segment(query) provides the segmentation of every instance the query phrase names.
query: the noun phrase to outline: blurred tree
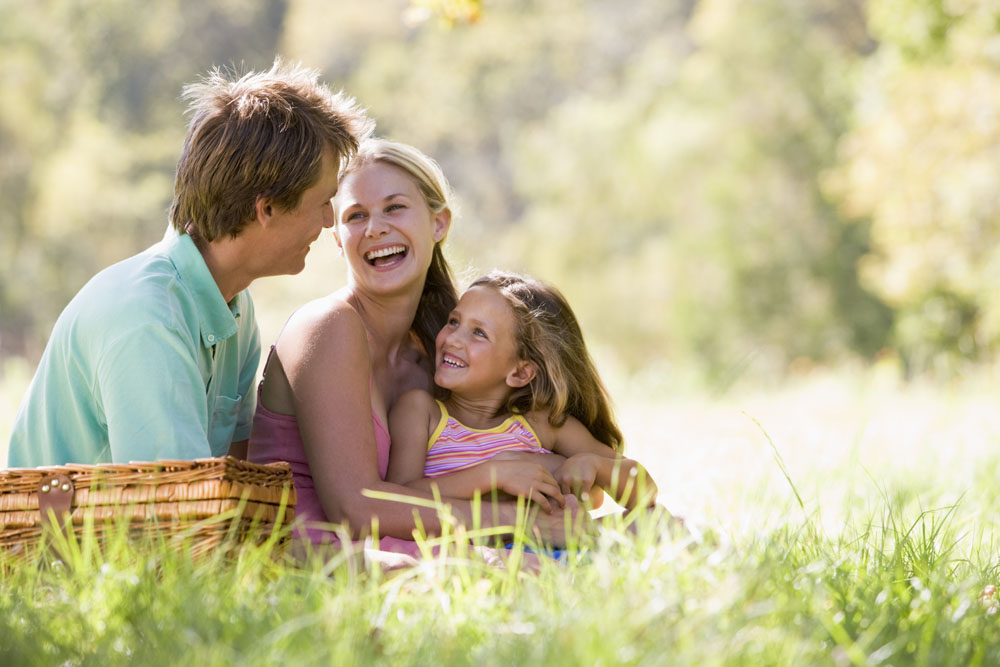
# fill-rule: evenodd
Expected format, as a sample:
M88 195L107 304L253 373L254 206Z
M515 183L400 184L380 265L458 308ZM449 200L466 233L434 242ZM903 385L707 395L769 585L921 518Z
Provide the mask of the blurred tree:
M52 322L74 292L97 270L133 253L162 236L172 192L173 171L184 135L180 89L214 65L268 66L273 59L284 12L284 1L207 0L197 3L169 0L140 6L126 0L91 0L69 3L58 0L0 3L0 143L0 195L5 203L0 216L0 355L20 354L38 358Z
M498 235L518 219L526 204L525 196L514 189L517 137L524 128L542 121L552 106L587 91L610 90L639 45L668 29L676 34L690 12L691 1L637 2L625 12L615 0L508 0L487 5L480 21L444 30L437 21L407 22L408 0L342 8L325 23L314 20L323 0L291 0L283 51L316 64L365 103L377 120L379 134L412 143L439 160L459 193L466 214L450 235L454 245L471 250L479 266L490 268L503 257L496 252Z
M819 186L819 177L833 162L836 142L847 127L853 84L851 72L861 54L871 49L859 3L785 0L704 0L698 4L683 40L663 25L653 38L629 41L633 50L619 77L566 98L541 122L521 133L516 168L520 193L530 204L512 239L511 257L522 256L529 269L543 271L566 288L589 327L605 340L615 340L633 368L647 368L662 360L699 359L713 384L723 386L750 363L758 370L781 371L796 357L831 361L856 351L869 356L882 347L889 324L889 311L857 284L854 261L868 249L865 227L845 224Z
M872 0L870 8L870 30L880 41L879 49L864 65L864 81L857 103L858 126L842 141L842 167L830 175L830 190L842 196L848 214L872 219L872 251L861 264L863 279L898 311L894 339L911 371L933 370L952 374L971 361L995 359L1000 345L1000 92L1000 3L996 0Z

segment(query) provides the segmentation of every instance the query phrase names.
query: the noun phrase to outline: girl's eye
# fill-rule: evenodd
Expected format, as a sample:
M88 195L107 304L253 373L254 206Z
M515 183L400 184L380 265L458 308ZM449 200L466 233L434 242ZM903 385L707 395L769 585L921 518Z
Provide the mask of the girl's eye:
M485 332L480 328L476 328L473 330L473 334L480 337L487 338L487 336Z
M392 211L400 209L405 208L402 204L394 203L386 207L386 212L392 212Z
M345 220L346 222L350 222L358 220L364 217L364 212L357 211L348 215Z
M458 325L458 319L454 317L450 317L447 322L448 325L454 327Z

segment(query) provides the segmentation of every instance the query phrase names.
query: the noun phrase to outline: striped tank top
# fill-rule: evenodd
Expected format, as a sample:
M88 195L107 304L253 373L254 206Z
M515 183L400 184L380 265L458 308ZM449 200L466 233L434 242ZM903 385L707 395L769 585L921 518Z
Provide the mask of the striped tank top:
M436 401L442 411L439 422L429 439L424 471L425 476L432 477L472 467L490 459L502 451L519 451L546 454L552 453L541 446L538 437L523 415L512 415L499 425L489 429L475 429L467 427L450 416L442 401Z

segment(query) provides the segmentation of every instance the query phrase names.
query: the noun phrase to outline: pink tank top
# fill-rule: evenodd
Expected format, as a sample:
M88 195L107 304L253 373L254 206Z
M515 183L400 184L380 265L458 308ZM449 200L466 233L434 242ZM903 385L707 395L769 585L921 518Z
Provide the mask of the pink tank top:
M512 415L499 425L489 429L474 429L464 425L449 414L443 402L436 400L441 412L440 420L429 439L424 471L425 476L433 477L468 468L490 459L502 451L519 451L548 454L552 453L541 446L537 435L523 415Z
M297 421L294 416L275 413L264 407L260 401L260 388L259 384L257 406L249 442L248 459L256 463L268 463L286 460L290 465L296 490L297 500L295 511L296 517L306 521L306 536L315 543L337 541L336 535L330 531L310 526L316 522L328 522L327 518L322 510L305 453ZM374 411L372 415L376 444L379 476L384 480L387 473L391 442L389 433ZM265 377L274 349L273 345L264 368Z

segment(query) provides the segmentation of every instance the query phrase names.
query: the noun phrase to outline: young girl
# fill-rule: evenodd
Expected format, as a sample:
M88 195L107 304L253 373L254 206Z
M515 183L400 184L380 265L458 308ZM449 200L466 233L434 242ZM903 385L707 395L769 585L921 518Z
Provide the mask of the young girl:
M561 292L534 279L496 271L475 281L465 292L436 338L434 381L446 398L436 401L427 391L415 390L402 395L390 414L391 453L387 479L413 488L438 491L444 496L467 498L493 490L530 499L551 512L553 501L563 507L566 494L573 493L582 500L600 500L599 488L608 492L617 503L628 509L654 504L657 486L639 463L621 456L622 435L613 417L608 394L588 353L577 320Z

